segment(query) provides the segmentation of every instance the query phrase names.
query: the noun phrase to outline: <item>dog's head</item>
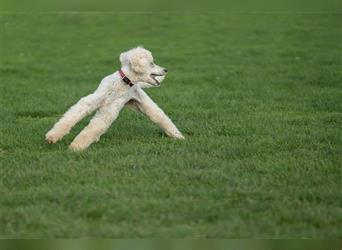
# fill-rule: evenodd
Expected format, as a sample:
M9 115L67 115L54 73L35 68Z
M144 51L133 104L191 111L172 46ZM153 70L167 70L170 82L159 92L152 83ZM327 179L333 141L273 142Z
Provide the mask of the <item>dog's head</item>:
M167 72L168 71L164 68L155 64L151 52L147 50L142 47L138 47L130 50L126 52L123 52L120 56L120 60L122 67L133 82L139 82L148 83L142 87L155 86L159 86L164 79Z

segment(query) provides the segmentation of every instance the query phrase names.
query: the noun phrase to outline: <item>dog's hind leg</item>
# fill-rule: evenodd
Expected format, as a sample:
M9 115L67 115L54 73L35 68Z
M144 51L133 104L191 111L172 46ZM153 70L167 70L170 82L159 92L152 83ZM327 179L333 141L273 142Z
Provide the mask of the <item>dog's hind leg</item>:
M184 139L184 136L182 134L173 123L169 117L164 113L162 109L158 107L158 106L142 89L138 89L137 92L136 101L128 106L139 111L146 115L146 116L150 118L150 120L159 125L165 132L168 136L178 139Z
M80 133L80 134L76 136L72 143L70 144L69 148L74 151L78 151L83 150L90 146L93 142L98 141L101 135L105 133L112 123L117 117L120 111L124 105L124 102L120 100L117 100L100 108L87 126Z
M62 117L45 136L47 142L54 143L61 139L64 136L70 132L71 128L83 118L90 114L94 111L100 106L101 102L101 97L94 93L82 98L65 113Z

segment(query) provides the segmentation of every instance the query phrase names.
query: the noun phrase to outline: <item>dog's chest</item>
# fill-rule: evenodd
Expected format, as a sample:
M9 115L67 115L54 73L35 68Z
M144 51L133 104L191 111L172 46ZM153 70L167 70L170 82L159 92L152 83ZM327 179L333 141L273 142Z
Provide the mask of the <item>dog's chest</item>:
M138 86L133 86L131 87L127 85L119 84L115 84L117 85L112 85L108 90L106 100L107 98L106 102L108 102L120 99L124 100L128 100L132 98L135 94L137 87Z

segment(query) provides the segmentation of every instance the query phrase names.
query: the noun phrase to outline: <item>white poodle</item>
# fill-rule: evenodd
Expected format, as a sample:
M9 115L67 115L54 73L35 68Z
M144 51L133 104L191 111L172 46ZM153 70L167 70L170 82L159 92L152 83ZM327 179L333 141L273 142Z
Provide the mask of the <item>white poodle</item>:
M88 115L97 110L95 115L90 122L75 138L69 147L71 150L76 151L84 150L94 142L99 140L100 136L105 133L112 123L117 117L121 109L125 106L130 107L143 113L162 128L168 136L178 139L184 139L182 134L165 114L142 89L146 87L159 86L161 82L165 77L167 70L155 64L151 52L141 47L137 47L121 54L120 59L122 66L120 70L104 78L95 92L87 96L80 99L75 105L71 107L46 135L47 142L54 143L63 138L64 135L68 134L72 127L83 118Z

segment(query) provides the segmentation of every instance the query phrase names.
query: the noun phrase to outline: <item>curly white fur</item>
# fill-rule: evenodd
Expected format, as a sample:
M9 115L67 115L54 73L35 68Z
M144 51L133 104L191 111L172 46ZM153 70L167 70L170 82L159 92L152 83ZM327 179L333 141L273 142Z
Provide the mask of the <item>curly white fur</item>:
M83 150L90 146L94 141L98 141L101 135L105 133L112 123L117 117L124 106L127 106L143 113L162 128L168 136L178 139L185 139L181 133L172 122L150 97L144 92L142 88L154 86L159 86L161 81L165 78L167 70L155 64L154 64L151 52L141 47L137 47L121 54L120 59L123 71L126 75L135 85L131 87L123 82L118 72L116 72L104 78L95 92L87 96L80 99L75 105L71 107L46 135L47 142L51 143L55 143L69 133L73 126L86 116L97 110L95 115L90 122L74 139L69 148L74 151L78 151Z

